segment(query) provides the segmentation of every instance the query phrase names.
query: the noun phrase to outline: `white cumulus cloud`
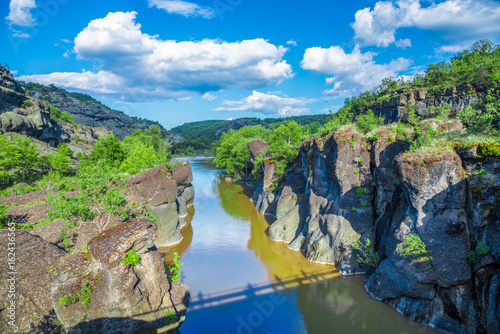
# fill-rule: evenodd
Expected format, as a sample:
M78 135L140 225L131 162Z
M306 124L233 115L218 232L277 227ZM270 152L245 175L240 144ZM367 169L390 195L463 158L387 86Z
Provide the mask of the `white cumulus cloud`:
M398 48L406 49L407 47L411 47L411 40L409 39L401 39L395 42L395 43Z
M208 7L201 6L197 4L185 1L177 0L149 0L149 6L154 7L165 10L168 14L178 14L182 15L186 17L194 17L199 16L205 18L212 18L215 16L215 12L212 8Z
M449 41L466 39L473 40L480 38L497 36L500 31L500 2L491 0L449 0L438 3L432 2L428 6L426 1L414 0L399 0L394 4L388 1L378 1L372 9L368 7L356 12L355 21L352 25L355 33L355 40L363 46L372 45L385 47L397 41L395 35L398 28L409 27L414 27L425 30L437 31L444 39Z
M239 101L227 100L221 104L226 106L213 109L216 111L233 111L237 112L246 111L258 112L264 114L285 116L292 115L299 115L309 113L310 108L305 107L310 103L314 102L314 100L309 99L282 97L271 94L267 94L256 91L253 91L251 95Z
M327 84L333 84L332 88L324 91L323 93L335 97L347 97L373 88L381 83L382 79L389 77L397 77L399 72L407 70L411 64L410 60L403 58L396 59L386 64L377 64L372 58L376 55L371 52L362 53L357 45L351 53L345 53L341 47L332 45L329 49L316 47L306 49L301 65L303 69L310 70L320 74L330 75L325 80Z
M9 6L9 14L6 18L10 23L10 24L29 27L34 25L35 21L32 16L31 9L36 8L37 6L34 0L11 0Z
M245 40L233 43L220 40L183 41L161 40L158 35L152 36L141 32L141 25L135 22L137 12L111 12L104 18L91 21L75 38L73 50L78 59L97 61L101 63L98 73L58 73L45 75L25 76L22 80L42 82L50 80L55 84L63 87L94 92L104 89L117 95L121 100L140 101L146 98L169 99L215 91L235 87L251 90L279 83L293 76L292 68L283 58L288 48L274 45L263 39ZM101 77L103 85L100 89L85 84L83 79L92 75ZM113 80L102 80L102 78L112 78Z
M205 100L212 101L218 98L216 97L218 96L213 95L208 92L207 91L204 95L203 93L202 99Z

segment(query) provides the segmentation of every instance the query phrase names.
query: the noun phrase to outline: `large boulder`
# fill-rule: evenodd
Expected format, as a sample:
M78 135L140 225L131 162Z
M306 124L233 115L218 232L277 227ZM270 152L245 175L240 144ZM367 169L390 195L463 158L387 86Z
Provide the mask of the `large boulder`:
M57 328L55 324L56 318L53 305L50 296L51 288L49 283L52 276L51 267L57 265L65 254L63 250L52 244L40 238L22 230L10 231L4 228L0 233L0 280L4 283L0 285L0 333L46 333L53 332Z
M191 167L187 160L176 165L171 172L164 164L144 172L140 175L130 179L128 183L129 192L138 198L138 202L146 203L148 208L158 219L158 225L156 245L159 247L170 246L179 242L182 240L182 235L180 230L184 222L178 219L187 215L187 205L191 205L194 195L194 189L191 183L193 179Z
M137 176L128 180L128 187L143 200L147 202L149 206L157 206L174 202L177 196L177 185L165 165L160 165L144 172Z
M179 327L183 320L189 297L189 293L186 286L178 284L174 287L169 283L161 257L155 246L155 226L150 220L136 219L128 223L121 224L98 235L88 243L89 254L81 253L68 255L57 264L53 273L51 297L60 320L71 333L157 333L157 331L169 331ZM135 252L140 258L140 264L126 264L122 262L129 251ZM86 286L91 291L85 300L81 295L75 302L71 302L71 297L83 291ZM166 311L176 312L176 320L172 323L167 322ZM175 302L172 298L171 289L176 291ZM70 300L63 304L65 298Z
M256 139L248 143L248 147L252 156L252 159L262 154L268 150L268 145L264 140L260 139Z

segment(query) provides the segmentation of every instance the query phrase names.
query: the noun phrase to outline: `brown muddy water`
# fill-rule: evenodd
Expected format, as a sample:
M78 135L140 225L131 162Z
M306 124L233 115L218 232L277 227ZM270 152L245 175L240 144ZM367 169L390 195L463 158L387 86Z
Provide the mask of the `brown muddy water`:
M184 239L174 247L160 250L169 253L165 258L166 263L171 263L174 251L179 253L183 264L181 281L190 286L191 298L185 321L179 331L183 334L240 334L365 333L404 334L428 334L437 332L423 325L411 322L383 303L371 299L365 291L361 277L341 277L335 267L308 262L301 253L288 249L285 244L271 241L265 234L270 221L256 210L250 201L251 193L240 185L225 181L210 159L190 159L196 193L193 206L189 208L188 224L182 229Z

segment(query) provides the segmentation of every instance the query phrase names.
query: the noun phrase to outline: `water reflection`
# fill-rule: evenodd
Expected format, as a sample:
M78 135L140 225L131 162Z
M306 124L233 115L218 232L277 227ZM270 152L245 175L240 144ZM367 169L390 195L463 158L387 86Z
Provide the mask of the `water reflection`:
M185 322L180 329L183 334L230 334L234 333L251 334L263 333L267 334L342 333L392 333L397 334L436 333L429 328L412 323L384 304L371 299L365 291L361 277L340 277L336 267L308 262L301 253L292 251L285 244L271 241L265 234L269 224L265 217L256 210L250 200L251 193L240 185L225 181L208 161L196 159L190 161L193 170L196 193L194 207L189 208L188 224L181 230L184 238L180 244L165 250L170 252L164 260L171 263L174 251L182 255L180 261L184 263L182 281L189 285L192 295Z

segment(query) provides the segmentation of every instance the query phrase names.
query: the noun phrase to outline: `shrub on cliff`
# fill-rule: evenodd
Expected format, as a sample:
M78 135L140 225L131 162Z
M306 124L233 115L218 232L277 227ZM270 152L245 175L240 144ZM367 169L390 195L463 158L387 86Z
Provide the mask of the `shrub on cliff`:
M74 121L74 116L70 115L68 112L64 111L62 112L57 108L51 105L50 106L50 114L51 118L57 122L57 121L61 120L71 124L76 125L76 123Z

